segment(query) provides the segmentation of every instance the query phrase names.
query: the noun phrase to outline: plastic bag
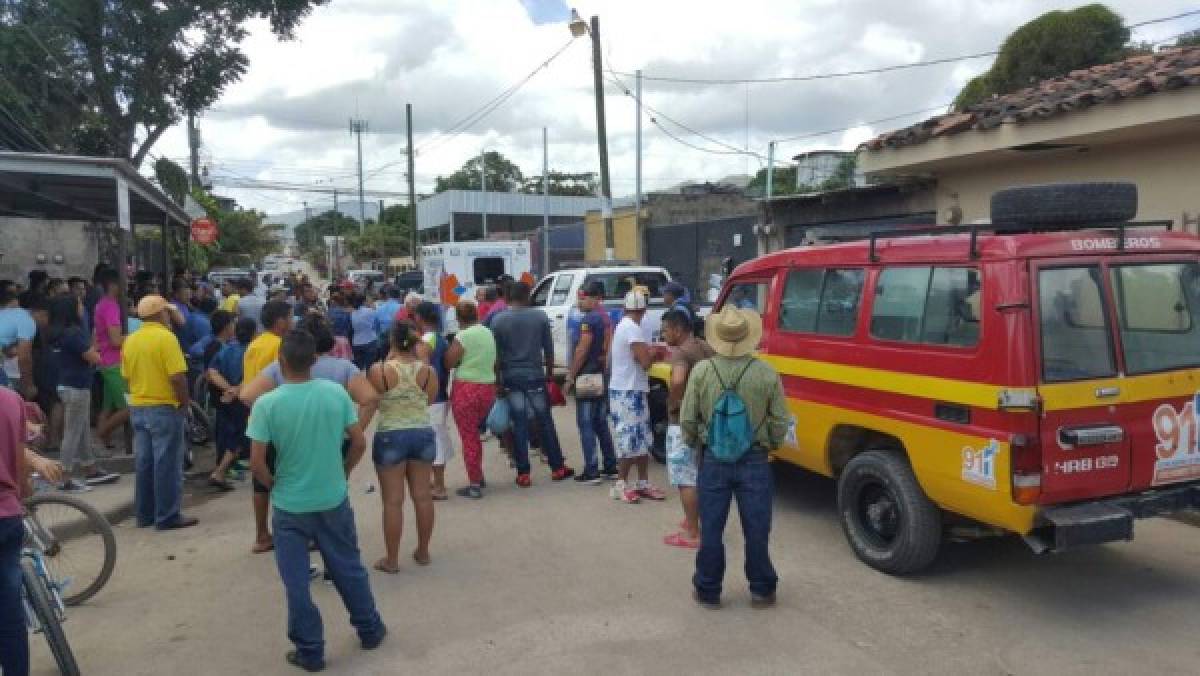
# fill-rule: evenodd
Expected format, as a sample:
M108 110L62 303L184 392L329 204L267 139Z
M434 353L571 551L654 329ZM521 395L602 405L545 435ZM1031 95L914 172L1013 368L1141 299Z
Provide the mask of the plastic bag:
M511 417L509 405L506 398L501 397L496 400L488 414L485 421L486 426L495 436L500 437L511 428Z
M555 407L566 406L566 399L564 394L557 382L551 379L546 381L546 390L549 403L551 407Z

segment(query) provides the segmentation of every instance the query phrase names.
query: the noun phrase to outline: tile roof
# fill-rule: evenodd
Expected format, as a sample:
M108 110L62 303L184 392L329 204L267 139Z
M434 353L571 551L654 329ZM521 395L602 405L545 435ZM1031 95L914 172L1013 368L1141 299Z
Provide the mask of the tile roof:
M971 130L988 130L1009 122L1018 123L1051 117L1102 104L1200 84L1200 46L1162 50L1152 54L1136 56L1120 61L1073 71L1064 76L1042 81L1033 86L1008 94L993 97L964 109L936 116L911 126L885 133L863 144L864 149L876 151L918 144L934 138L948 136Z

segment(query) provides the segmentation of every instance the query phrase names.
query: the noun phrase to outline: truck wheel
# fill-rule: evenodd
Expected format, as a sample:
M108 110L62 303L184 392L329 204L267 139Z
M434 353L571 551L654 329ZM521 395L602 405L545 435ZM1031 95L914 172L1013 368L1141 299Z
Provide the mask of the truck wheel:
M917 572L926 567L935 559L941 542L942 528L940 511L924 494L904 456L886 451L867 451L856 456L849 462L838 481L838 506L844 531L851 547L864 563L885 573L900 575Z
M1069 183L1020 186L997 191L991 198L991 220L993 225L1030 225L1108 224L1130 221L1136 214L1139 203L1136 184L1125 182L1095 182L1091 183Z

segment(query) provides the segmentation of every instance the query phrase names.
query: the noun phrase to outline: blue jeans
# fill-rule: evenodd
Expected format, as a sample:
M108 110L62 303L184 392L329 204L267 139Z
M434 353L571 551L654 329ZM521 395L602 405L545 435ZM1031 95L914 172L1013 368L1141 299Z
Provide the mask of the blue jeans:
M362 563L356 535L354 516L347 497L339 506L327 511L308 513L292 513L273 507L272 523L275 560L285 591L287 606L287 635L305 662L317 662L323 659L324 641L321 614L311 598L310 588L308 544L315 541L323 559L325 567L340 595L361 640L368 641L379 637L385 630L370 589L368 572Z
M377 349L377 342L370 342L359 345L352 345L353 361L360 370L366 371L376 361Z
M136 479L135 488L135 510L138 527L153 525L159 529L170 527L180 519L182 494L184 457L186 448L185 433L185 417L175 406L132 406L130 415L133 431Z
M726 561L723 536L732 498L736 497L745 543L745 571L751 593L758 596L768 596L775 592L778 578L769 556L769 538L772 516L773 478L766 454L758 450L752 450L735 463L722 463L706 452L700 469L698 482L701 542L696 558L696 570L692 581L698 594L705 601L715 602L720 598Z
M21 547L24 536L24 530L21 517L0 518L0 672L6 676L27 676L29 672L29 648L25 615L21 597L22 578L20 570Z
M598 470L596 454L596 447L598 442L602 454L605 471L616 471L616 460L612 437L607 421L607 397L603 396L595 398L576 399L576 419L579 431L586 472L594 472Z
M530 474L530 465L528 456L529 440L529 411L532 410L535 421L539 426L541 445L551 469L556 470L564 466L564 462L546 391L545 379L515 378L505 377L504 382L512 420L513 442L513 460L518 474Z

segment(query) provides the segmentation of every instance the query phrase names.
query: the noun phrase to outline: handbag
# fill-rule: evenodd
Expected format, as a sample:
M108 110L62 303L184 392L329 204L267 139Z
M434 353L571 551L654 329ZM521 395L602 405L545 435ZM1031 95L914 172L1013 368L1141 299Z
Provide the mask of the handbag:
M553 380L547 380L546 385L547 398L550 406L555 407L566 406L566 399L559 385Z
M511 418L509 406L506 398L501 397L496 399L487 416L485 422L486 426L495 436L500 437L511 428Z
M598 398L604 396L605 390L604 377L602 373L595 373L593 374L581 374L577 376L574 381L574 390L576 398Z

